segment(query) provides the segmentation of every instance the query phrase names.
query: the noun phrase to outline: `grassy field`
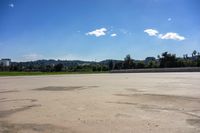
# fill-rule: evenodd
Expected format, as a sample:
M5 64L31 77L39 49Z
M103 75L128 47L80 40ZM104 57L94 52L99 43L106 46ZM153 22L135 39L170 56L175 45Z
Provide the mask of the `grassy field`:
M42 75L54 75L69 74L86 74L101 73L107 73L105 72L0 72L0 76L27 76Z

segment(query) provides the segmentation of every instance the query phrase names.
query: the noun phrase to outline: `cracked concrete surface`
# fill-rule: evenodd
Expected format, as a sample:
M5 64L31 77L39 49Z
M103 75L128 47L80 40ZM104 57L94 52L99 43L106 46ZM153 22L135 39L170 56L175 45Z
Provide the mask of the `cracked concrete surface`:
M32 133L103 133L131 133L135 132L140 133L200 133L200 73L127 73L125 74L94 74L43 76L32 76L10 77L0 77L0 133L23 133L27 132Z

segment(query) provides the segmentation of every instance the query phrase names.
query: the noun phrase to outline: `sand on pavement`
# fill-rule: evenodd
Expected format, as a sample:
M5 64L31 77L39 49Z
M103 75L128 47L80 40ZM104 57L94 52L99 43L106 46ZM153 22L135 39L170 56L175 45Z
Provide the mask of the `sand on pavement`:
M127 73L125 74L85 74L46 76L30 76L8 77L0 77L0 133L200 133L200 73Z

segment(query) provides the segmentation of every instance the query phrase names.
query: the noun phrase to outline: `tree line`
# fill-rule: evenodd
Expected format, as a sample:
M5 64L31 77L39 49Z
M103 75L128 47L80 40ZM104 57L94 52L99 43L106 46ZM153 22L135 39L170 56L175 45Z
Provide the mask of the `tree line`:
M35 64L33 63L29 65L23 65L27 63L15 63L8 67L2 66L0 66L0 71L18 71L35 72L97 72L108 71L108 67L105 65L100 64L96 63L96 64L77 65L71 66L67 66L61 63L47 65L41 64Z
M111 69L133 69L150 68L168 68L185 67L200 67L200 53L195 50L194 50L191 55L190 58L187 54L182 57L177 57L175 56L177 55L166 52L165 52L160 55L157 56L157 59L153 57L148 57L143 61L139 61L132 59L130 55L127 55L124 59L124 61L119 62L115 64L114 65L111 61L109 65L110 70Z
M58 72L62 71L71 72L97 72L113 70L126 69L135 69L156 68L164 68L185 67L200 67L200 53L195 50L194 50L191 55L191 56L186 55L188 54L183 55L183 57L176 57L176 55L168 52L165 52L160 55L157 56L157 58L153 57L148 57L144 60L134 60L131 56L130 54L126 55L124 59L125 60L107 60L99 62L88 62L84 64L84 62L80 62L83 64L78 64L74 62L71 62L71 65L66 65L65 61L61 61L57 63L55 62L46 64L42 62L40 63L36 62L22 63L21 62L15 63L11 63L11 65L7 67L3 66L0 66L0 71L31 71L52 72Z

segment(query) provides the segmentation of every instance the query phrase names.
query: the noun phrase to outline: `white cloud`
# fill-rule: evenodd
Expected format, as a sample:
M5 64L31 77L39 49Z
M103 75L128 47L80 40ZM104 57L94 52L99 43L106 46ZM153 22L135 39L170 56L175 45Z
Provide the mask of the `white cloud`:
M154 29L147 29L143 31L146 33L150 36L156 36L160 39L168 39L169 41L169 39L173 40L177 40L180 41L185 40L185 37L178 34L179 33L172 32L168 32L165 34L159 34L158 36L159 31L158 31Z
M185 40L185 37L183 36L181 36L177 33L171 32L169 32L163 35L161 34L160 33L158 37L161 39L166 39L179 40L180 41Z
M42 55L34 53L30 53L32 54L23 55L24 60L27 61L32 61L42 59L44 57Z
M169 18L168 17L168 21L171 21L173 19Z
M112 37L116 37L117 35L118 34L114 33L110 35Z
M157 30L153 29L147 29L143 31L148 34L150 36L157 36L157 35L159 32Z
M105 28L99 28L101 29L97 29L93 31L86 33L86 35L91 35L92 36L93 35L97 37L104 36L106 35L107 29Z
M12 3L11 2L8 6L12 8L14 8L15 5Z

